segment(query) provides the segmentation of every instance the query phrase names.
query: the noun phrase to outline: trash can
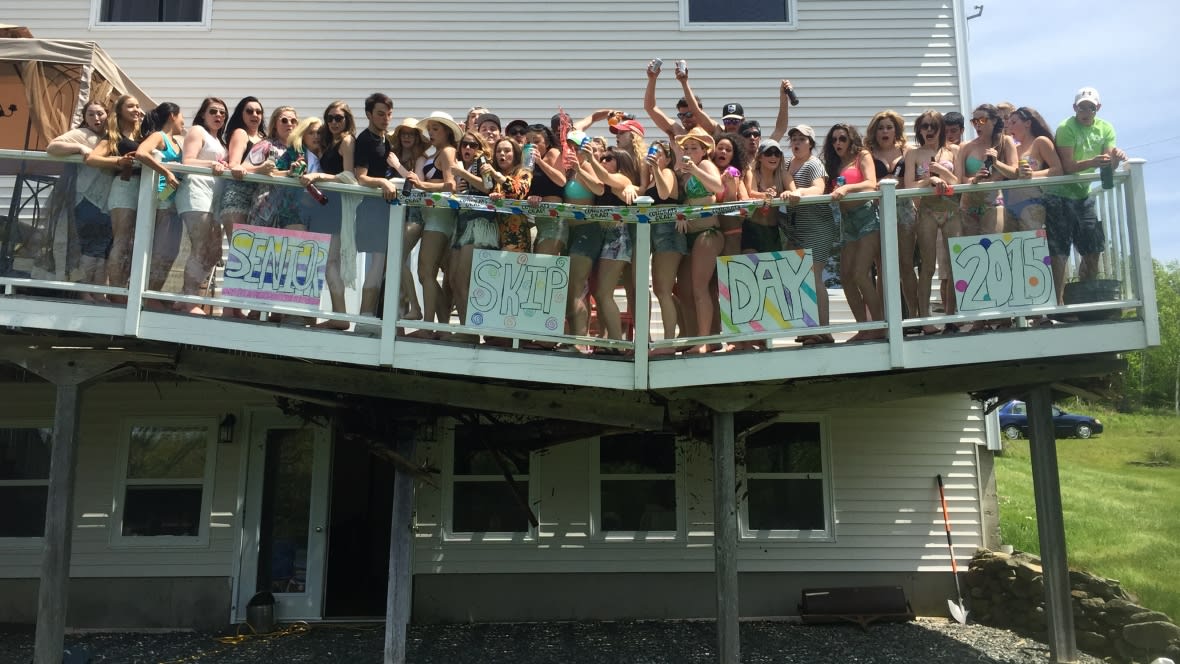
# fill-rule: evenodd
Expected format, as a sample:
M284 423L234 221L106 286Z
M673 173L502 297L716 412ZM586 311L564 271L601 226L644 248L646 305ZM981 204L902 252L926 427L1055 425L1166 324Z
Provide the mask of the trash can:
M260 634L271 633L274 629L274 608L275 600L272 593L263 591L255 594L249 601L247 607L247 623L255 633Z

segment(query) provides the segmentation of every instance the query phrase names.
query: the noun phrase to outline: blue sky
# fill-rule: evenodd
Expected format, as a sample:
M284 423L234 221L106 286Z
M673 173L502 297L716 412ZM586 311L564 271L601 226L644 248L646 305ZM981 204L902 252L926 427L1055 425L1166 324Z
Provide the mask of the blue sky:
M1180 105L1180 79L1175 70L1177 27L1180 23L1180 5L1160 0L1129 0L1117 3L1089 3L1059 0L962 0L969 15L977 3L985 6L981 17L968 21L971 106L1006 100L1038 109L1053 127L1072 113L1073 94L1082 86L1097 87L1103 103L1099 115L1115 126L1119 145L1131 156L1147 159L1146 180L1153 257L1165 261L1180 260L1180 225L1175 212L1180 203L1180 122L1175 121Z

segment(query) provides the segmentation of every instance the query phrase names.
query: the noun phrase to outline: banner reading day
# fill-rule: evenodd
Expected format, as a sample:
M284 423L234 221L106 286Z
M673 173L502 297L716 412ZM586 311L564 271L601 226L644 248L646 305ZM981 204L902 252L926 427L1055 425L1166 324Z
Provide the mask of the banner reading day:
M745 254L717 257L717 270L719 304L723 332L740 333L819 326L819 317L811 250L791 250L756 254Z
M1045 230L1008 233L948 238L955 295L960 312L993 310L1018 312L1029 307L1055 303L1051 266Z
M281 303L310 311L319 310L331 235L326 234L248 225L234 226L229 246L222 291L224 297L251 302Z
M569 280L569 261L567 257L478 249L474 252L470 281L466 324L472 327L513 331L529 331L541 334L562 334L564 326Z

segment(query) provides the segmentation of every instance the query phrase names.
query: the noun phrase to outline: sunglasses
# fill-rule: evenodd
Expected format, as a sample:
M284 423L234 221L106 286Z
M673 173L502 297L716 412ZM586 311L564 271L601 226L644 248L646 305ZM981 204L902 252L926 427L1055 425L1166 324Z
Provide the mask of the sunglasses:
M762 133L758 132L743 132L740 136L747 138L760 138Z
M922 123L917 126L918 130L923 132L928 131L936 131L940 128L937 124L931 123Z
M460 143L460 148L469 148L476 149L481 146L476 142L468 141L464 141Z
M251 115L262 115L264 111L260 108L251 108L247 107L244 112Z
M774 149L768 149L761 154L766 157L778 158L783 156L783 154L780 150Z
M833 137L833 141L837 143L845 143L850 141L849 137L845 135L838 135Z
M344 122L347 116L343 115L339 115L333 114L335 115L330 115L326 116L326 120L330 123L335 122Z
M676 116L680 119L689 119L693 117L693 112L689 111L684 112L678 112Z
M981 126L986 124L990 119L986 117L978 117L976 118L972 118L970 122L974 126Z
M741 124L742 120L738 119L734 118L736 119L723 119L723 124L729 125L730 124Z
M293 118L282 117L278 119L278 123L284 125L293 125L297 124L298 120Z
M510 130L508 133L509 136L524 136L527 134L527 130Z
M1081 103L1077 105L1077 110L1092 113L1097 111L1097 107L1089 103Z
M210 108L205 111L206 115L223 116L227 115L227 111L225 109L217 108Z

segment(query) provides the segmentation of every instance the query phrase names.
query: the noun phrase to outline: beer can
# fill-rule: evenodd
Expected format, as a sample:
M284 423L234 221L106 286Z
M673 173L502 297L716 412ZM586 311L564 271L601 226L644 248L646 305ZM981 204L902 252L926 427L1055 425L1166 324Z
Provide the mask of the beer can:
M662 59L657 57L652 59L649 64L648 70L652 73L656 73L660 72L663 63Z
M678 60L675 62L676 72L678 74L682 74L686 73L687 69L687 64L685 60Z

